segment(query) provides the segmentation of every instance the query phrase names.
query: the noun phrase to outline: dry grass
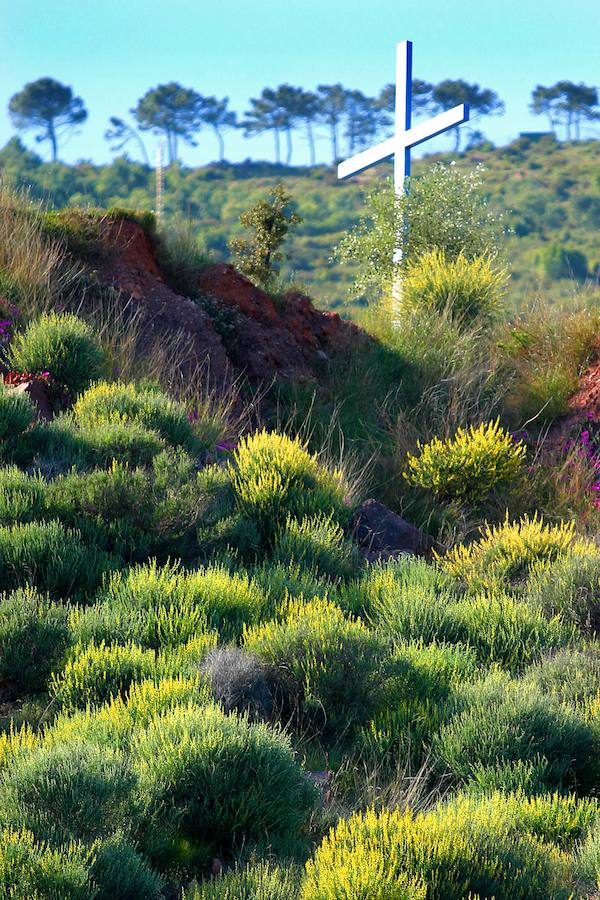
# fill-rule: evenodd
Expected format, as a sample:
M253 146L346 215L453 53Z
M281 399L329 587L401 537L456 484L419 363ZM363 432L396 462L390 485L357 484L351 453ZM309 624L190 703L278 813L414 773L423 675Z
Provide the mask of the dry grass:
M22 315L27 318L53 308L74 286L80 274L81 268L70 260L61 242L57 240L48 240L43 227L43 207L30 199L26 192L16 191L0 181L0 271L14 289L19 309Z

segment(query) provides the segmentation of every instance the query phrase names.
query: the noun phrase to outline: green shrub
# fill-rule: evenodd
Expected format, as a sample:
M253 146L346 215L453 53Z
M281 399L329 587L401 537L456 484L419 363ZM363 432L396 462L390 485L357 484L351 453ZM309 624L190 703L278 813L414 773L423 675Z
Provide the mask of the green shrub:
M98 705L127 692L132 682L158 676L156 654L151 650L145 650L133 644L121 646L116 644L109 646L102 643L98 645L91 644L85 648L80 646L75 649L73 658L68 661L62 671L52 677L52 692L66 712L92 705Z
M132 384L99 382L91 387L79 397L73 408L73 414L76 422L82 426L113 422L134 422L160 435L165 441L174 446L180 446L193 453L198 452L199 446L185 409L182 405L171 399L158 388L151 386L143 387Z
M45 506L45 483L39 475L30 475L13 466L0 469L0 525L7 525L26 522L42 517Z
M431 602L440 597L444 604L453 602L457 596L456 585L452 578L434 566L421 559L404 555L397 559L369 566L361 579L339 588L338 595L340 603L343 607L369 619L390 600L397 597L400 604L414 600L416 610L421 600L424 607L429 606ZM422 635L416 634L417 639Z
M433 249L414 259L409 260L402 278L402 288L401 307L408 309L425 307L433 312L442 313L447 310L459 324L484 323L488 324L495 320L502 312L508 277L506 270L497 266L490 256L476 256L469 259L462 251L454 258L447 258L443 250Z
M93 422L78 426L69 413L57 417L49 423L41 423L28 434L27 450L30 460L34 458L41 468L55 474L67 472L72 468L81 469L110 466L115 459L131 468L150 465L155 457L165 450L165 445L159 435L134 421L116 420L101 423Z
M280 528L284 526L288 516L300 520L305 516L312 516L322 513L331 515L334 520L344 522L348 517L348 511L343 502L349 490L341 470L329 471L320 464L316 456L310 453L300 441L283 435L262 431L243 438L237 448L229 468L236 498L244 514L255 522L264 541L271 544Z
M468 897L493 897L500 900L565 900L572 895L571 863L559 846L573 844L576 837L586 831L598 811L589 806L580 808L571 798L553 797L528 799L521 796L506 797L496 794L490 800L462 797L416 816L410 811L369 811L339 822L322 843L306 866L306 877L301 893L302 900L389 900L400 897L440 900L464 900Z
M162 881L151 869L142 856L119 834L115 834L94 846L94 861L90 870L90 876L97 890L93 900L158 900L163 896L160 890Z
M409 482L433 493L437 499L444 501L456 500L476 504L484 502L494 490L515 486L522 477L526 448L522 441L516 442L497 420L466 429L459 428L452 439L442 440L435 438L425 445L418 444L419 456L407 455L407 467L404 476Z
M524 591L525 598L532 607L540 610L548 617L559 614L565 619L576 623L582 628L594 631L600 621L600 556L595 547L590 546L589 550L569 552L552 561L543 560L532 565Z
M299 881L297 872L293 868L259 862L241 869L224 874L194 887L184 893L184 900L294 900L298 897Z
M88 879L89 852L77 844L55 849L38 842L30 831L3 829L0 833L0 894L8 900L70 900L90 900L91 889Z
M542 613L496 589L460 598L447 589L443 576L425 563L405 563L400 566L379 567L366 581L365 590L372 623L379 629L404 641L441 642L472 648L483 666L498 663L510 670L517 671L539 658L542 653L567 645L575 639L576 630L558 617L548 620Z
M28 396L13 389L5 387L3 383L0 383L0 440L14 439L24 432L34 420L34 408Z
M37 320L30 323L24 332L15 336L9 351L9 360L12 370L36 374L47 371L57 383L74 395L85 389L91 382L102 376L105 362L103 352L97 337L89 325L71 314L43 313Z
M0 584L9 589L30 585L57 597L70 597L81 600L96 589L104 573L116 565L109 555L82 542L79 532L63 528L58 521L44 523L33 522L28 524L0 527Z
M154 501L151 480L144 470L130 468L114 460L108 470L97 470L84 474L73 473L53 480L48 486L46 499L49 515L58 519L67 527L78 527L84 536L103 549L116 553L126 559L145 558L152 549L153 543L152 536Z
M553 696L561 702L576 706L594 697L600 690L600 654L595 644L585 648L560 651L543 659L540 663L528 669L523 676L523 681L534 686L543 694Z
M545 524L542 518L536 515L532 518L525 516L517 522L506 522L496 526L485 525L481 531L481 538L467 546L457 545L440 560L443 570L473 587L491 585L501 580L512 584L522 582L529 574L533 565L543 561L551 561L562 558L572 552L585 552L589 544L576 538L574 523L563 522L557 525Z
M576 786L583 793L593 788L597 781L597 743L590 727L575 713L526 682L512 682L507 677L496 674L464 691L464 709L457 713L434 740L433 747L441 768L458 780L467 780L478 766L485 767L506 763L530 762L547 764L544 778L548 789Z
M304 517L301 521L288 517L285 526L276 537L273 557L276 562L298 565L301 569L308 569L332 578L346 578L356 573L361 561L359 552L346 537L342 528L330 515L319 514L313 517Z
M0 595L0 688L13 696L34 693L45 689L51 671L63 655L70 640L70 636L67 621L68 611L65 607L53 604L32 589L21 589L9 594Z
M215 853L230 852L235 846L297 833L304 823L315 800L315 793L292 756L288 739L280 732L259 724L249 724L246 719L224 714L215 705L203 708L179 707L151 721L145 731L139 731L132 737L132 759L138 778L145 820L152 827L159 842L173 840L174 832Z
M471 775L464 788L465 793L478 796L488 796L497 791L504 793L521 793L528 796L538 795L547 793L549 763L542 757L533 760L518 760L514 762L502 762L489 765L478 764L473 766Z
M111 748L78 742L62 746L44 746L14 757L9 768L4 770L0 778L0 815L5 823L14 827L30 829L37 837L57 843L64 843L74 838L90 843L97 839L110 836L115 830L125 826L130 827L134 809L131 799L134 779L122 756Z
M593 897L600 888L600 825L597 821L590 830L578 849L575 859L576 871L583 888L586 892L585 896Z
M384 653L385 641L366 627L361 620L348 618L339 607L329 601L315 598L312 602L290 601L283 612L283 619L244 629L244 648L269 663L289 670L302 694L303 714L317 721L329 736L341 737L348 728L368 720L377 694L377 673Z

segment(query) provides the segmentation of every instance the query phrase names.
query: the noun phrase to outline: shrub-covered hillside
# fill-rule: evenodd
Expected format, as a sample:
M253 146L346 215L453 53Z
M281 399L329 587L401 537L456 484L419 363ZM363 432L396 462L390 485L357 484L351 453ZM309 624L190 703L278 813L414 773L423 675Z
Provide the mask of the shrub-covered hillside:
M497 149L482 148L455 156L428 158L414 166L417 176L437 158L456 159L457 165L468 169L477 163L485 167L485 182L491 204L506 213L505 223L514 231L506 246L513 274L510 296L515 306L522 306L524 296L541 291L553 298L568 298L573 290L573 283L596 279L600 258L597 247L600 224L600 187L598 183L599 141L561 143L549 136L536 143L524 138ZM364 196L377 176L388 172L387 168L349 183L339 183L333 170L326 167L306 168L247 162L239 165L222 164L196 169L173 166L165 173L164 203L167 216L180 215L191 222L201 243L219 259L227 258L229 240L238 227L239 214L281 179L295 198L304 221L291 241L288 270L315 297L317 304L343 312L354 270L331 261L334 247L361 215ZM43 163L14 139L0 152L0 173L13 184L30 186L35 197L48 199L58 207L68 205L117 206L150 210L155 206L155 180L153 170L120 157L105 167L84 163L74 166ZM358 309L353 300L346 312Z
M259 289L227 267L210 265L176 232L126 210L49 212L4 188L0 196L0 863L0 895L12 899L195 900L593 900L600 889L600 551L597 545L600 410L570 410L569 399L592 356L600 323L583 298L565 312L558 304L513 318L504 298L507 276L482 221L482 198L471 192L449 232L433 203L406 256L404 301L396 302L383 276L367 333L313 309L307 297ZM397 533L416 535L398 513L419 527L421 557L403 551ZM450 188L462 185L453 169L433 172ZM363 503L371 494L390 506Z

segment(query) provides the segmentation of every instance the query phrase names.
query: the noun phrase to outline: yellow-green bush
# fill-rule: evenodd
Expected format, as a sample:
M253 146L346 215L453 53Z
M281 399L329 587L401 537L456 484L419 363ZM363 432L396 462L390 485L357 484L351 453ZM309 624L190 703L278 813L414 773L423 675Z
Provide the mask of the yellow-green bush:
M426 813L415 815L409 810L358 813L334 827L306 866L306 877L301 893L302 900L394 900L398 897L433 900L459 900L476 895L504 900L568 900L573 884L570 858L553 842L567 829L584 832L594 816L587 811L575 814L570 800L565 806L561 797L528 799L495 794L490 801L464 797ZM556 819L569 819L562 830Z
M522 441L516 442L497 420L466 429L460 427L453 438L442 440L436 437L424 445L418 444L418 455L409 454L407 458L407 468L403 475L410 483L433 493L436 498L443 501L457 500L462 502L479 503L485 501L494 489L514 487L522 477L526 448Z
M135 644L106 646L103 642L98 645L92 644L85 648L80 646L75 649L73 658L68 661L62 671L52 677L51 690L65 711L71 711L91 705L98 705L117 696L125 693L133 682L152 677L159 677L160 671L155 652L151 650L145 650Z
M0 894L8 900L71 900L88 900L94 894L88 878L88 870L91 854L89 850L78 844L72 844L59 848L54 848L39 842L30 831L5 828L0 831Z
M317 717L328 735L340 736L351 726L367 721L374 705L378 687L377 671L383 657L386 644L384 638L372 631L359 619L350 618L337 606L328 600L316 598L310 602L290 601L281 613L283 619L244 629L244 648L270 664L286 668L290 672L302 694L302 713L311 718Z
M32 423L34 416L34 408L27 395L6 387L0 382L0 441L18 437Z
M235 846L297 834L304 824L315 800L315 791L294 759L288 738L280 731L261 724L251 724L244 718L234 714L226 715L214 705L203 707L178 707L153 719L145 729L135 731L131 743L132 762L137 775L144 819L153 836L153 853L159 856L173 852L177 837L191 841L206 858L206 853L230 853Z
M277 534L273 557L275 561L299 566L335 579L349 577L357 572L361 560L359 552L346 537L340 524L329 515L320 514L312 517L303 517L301 521L288 516L285 527Z
M158 388L141 387L134 384L100 382L93 385L79 397L73 408L73 414L76 422L81 426L118 421L133 421L158 434L166 441L174 446L180 446L192 452L198 451L200 445L189 421L185 407L169 397Z
M237 501L244 514L256 524L265 542L271 544L280 528L285 525L288 516L300 520L305 516L312 516L322 513L342 522L348 518L349 512L344 500L351 491L340 469L330 470L321 465L316 455L310 453L299 439L263 430L241 439L229 468Z
M299 883L298 873L290 866L286 867L259 862L250 864L244 868L217 876L209 881L205 881L184 892L183 900L294 900L298 897Z
M16 335L10 346L9 361L11 368L17 371L36 374L48 371L56 382L72 394L77 394L102 375L105 364L104 354L97 336L87 323L71 314L50 312L42 314L38 319L30 323L24 332Z
M481 530L481 538L468 545L459 545L451 549L440 561L442 569L472 587L487 587L500 581L517 585L525 580L536 563L563 558L572 552L586 552L592 545L588 541L577 539L574 522L562 522L556 525L547 524L537 515L532 518L525 516L515 522L506 521L496 526L485 525Z
M463 707L441 730L433 742L433 751L441 770L460 781L468 780L475 768L526 761L543 763L543 783L549 789L569 787L584 793L593 791L598 783L598 740L591 727L575 712L527 681L511 681L507 676L494 673L487 680L465 688L462 699Z
M7 525L26 522L43 516L45 509L45 496L46 484L38 474L29 474L14 466L9 466L0 469L0 525Z
M441 313L448 311L459 323L470 324L475 320L479 322L489 322L501 315L508 279L508 273L489 256L477 256L469 258L462 252L452 259L439 249L433 249L409 261L402 279L402 290L401 307L407 309L424 308Z

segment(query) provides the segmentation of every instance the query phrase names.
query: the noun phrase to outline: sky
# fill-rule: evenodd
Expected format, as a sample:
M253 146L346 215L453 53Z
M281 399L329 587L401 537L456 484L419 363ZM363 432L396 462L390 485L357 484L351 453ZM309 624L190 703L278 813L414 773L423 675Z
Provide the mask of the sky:
M413 39L413 76L435 82L456 77L494 89L506 104L506 114L474 122L497 144L505 144L523 130L546 130L546 121L527 112L531 90L537 83L547 85L563 79L600 86L600 0L344 0L141 0L0 0L0 147L15 133L6 110L10 97L30 81L47 75L71 86L84 100L90 115L78 133L63 140L58 156L65 161L91 160L104 163L114 156L103 136L111 115L132 119L129 111L149 88L173 80L207 95L229 96L231 107L241 114L248 108L248 97L258 96L263 88L286 82L309 89L321 83L337 83L374 95L394 77L394 47L397 40ZM232 161L274 158L273 138L269 135L244 139L239 131L226 133L226 157ZM215 137L207 130L199 134L197 147L180 146L180 156L187 166L204 165L217 157ZM300 133L295 137L292 163L308 163L308 145ZM330 161L330 143L323 128L317 144L318 160ZM25 133L22 140L48 160L49 144L36 144L34 134ZM441 136L425 146L428 152L450 148L451 139ZM147 133L143 136L151 159L155 159L157 138Z

